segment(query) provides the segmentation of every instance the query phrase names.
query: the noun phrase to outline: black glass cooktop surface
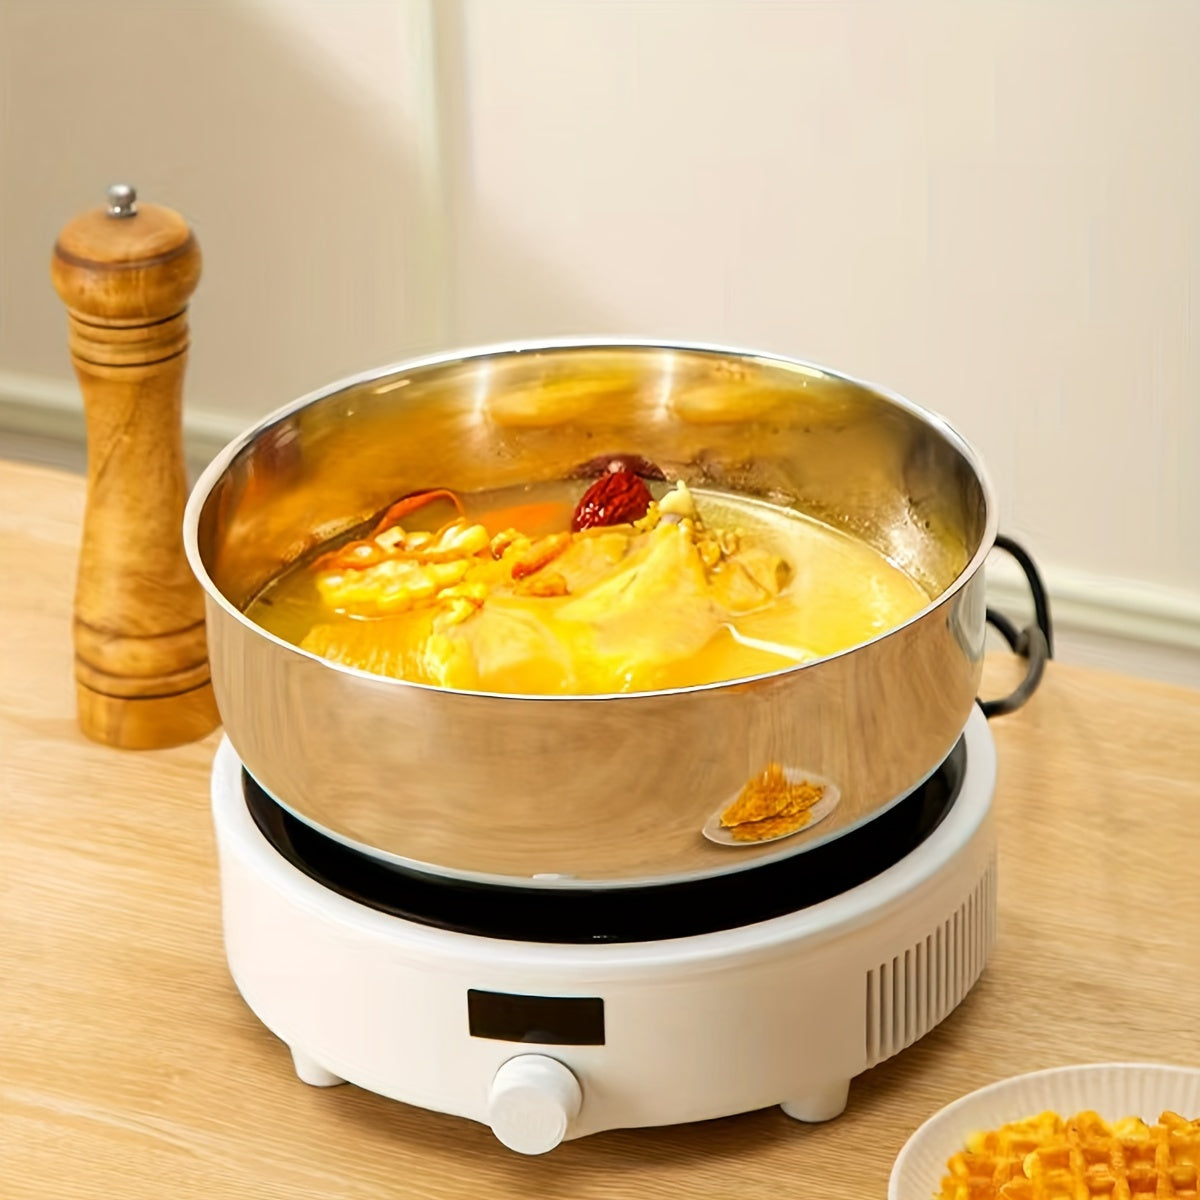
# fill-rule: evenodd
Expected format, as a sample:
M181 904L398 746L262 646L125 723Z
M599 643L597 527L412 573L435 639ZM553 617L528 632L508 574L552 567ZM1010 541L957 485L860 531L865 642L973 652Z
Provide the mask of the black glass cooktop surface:
M921 844L939 825L960 792L966 768L966 746L961 738L943 764L925 783L883 813L839 837L801 853L727 874L693 881L637 887L553 888L484 884L406 868L344 845L301 821L278 804L243 770L242 784L249 811L266 840L291 864L335 893L393 916L439 928L494 938L555 943L639 942L696 935L755 923L817 904L879 875Z

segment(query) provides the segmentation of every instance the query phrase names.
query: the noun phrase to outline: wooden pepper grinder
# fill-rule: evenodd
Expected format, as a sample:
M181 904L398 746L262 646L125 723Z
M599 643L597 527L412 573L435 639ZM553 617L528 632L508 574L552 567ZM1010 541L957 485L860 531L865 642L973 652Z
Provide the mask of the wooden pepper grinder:
M79 724L87 737L112 746L133 749L164 747L199 739L219 724L206 653L203 595L188 566L181 538L187 485L182 446L181 392L189 340L186 306L200 278L201 254L189 227L176 212L152 204L138 206L134 189L120 184L109 189L107 206L85 213L64 226L54 250L50 275L69 315L69 346L85 407L88 448L88 490L74 612L75 673Z

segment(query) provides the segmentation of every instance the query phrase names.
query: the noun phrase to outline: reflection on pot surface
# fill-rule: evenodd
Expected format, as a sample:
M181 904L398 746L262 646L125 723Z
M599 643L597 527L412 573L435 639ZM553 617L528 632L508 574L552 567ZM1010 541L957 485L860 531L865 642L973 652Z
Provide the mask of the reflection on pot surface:
M833 812L840 798L840 791L832 782L805 770L772 762L749 781L732 801L712 816L703 829L704 837L718 844L743 847L791 837L803 830L810 829Z
M213 680L228 735L254 778L303 820L364 849L420 869L500 882L553 876L553 886L642 884L730 871L837 836L895 802L940 764L963 728L977 688L983 639L982 562L994 538L994 515L984 475L971 449L936 417L879 390L799 362L707 347L587 343L498 348L396 366L334 386L276 414L229 447L208 469L190 500L185 533L193 566L206 589ZM838 794L764 816L781 828L730 851L708 836L708 821L768 764L802 764Z

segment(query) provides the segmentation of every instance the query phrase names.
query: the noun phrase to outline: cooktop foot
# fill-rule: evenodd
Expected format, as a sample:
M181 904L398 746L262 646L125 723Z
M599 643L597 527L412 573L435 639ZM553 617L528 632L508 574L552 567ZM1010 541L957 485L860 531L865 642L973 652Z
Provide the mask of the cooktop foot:
M780 1106L785 1115L803 1123L817 1123L834 1119L842 1113L847 1106L850 1080L844 1079L819 1087L809 1088L792 1099L783 1102Z
M294 1067L297 1077L303 1082L315 1087L328 1087L344 1084L345 1080L332 1073L317 1063L303 1051L294 1047L290 1047Z

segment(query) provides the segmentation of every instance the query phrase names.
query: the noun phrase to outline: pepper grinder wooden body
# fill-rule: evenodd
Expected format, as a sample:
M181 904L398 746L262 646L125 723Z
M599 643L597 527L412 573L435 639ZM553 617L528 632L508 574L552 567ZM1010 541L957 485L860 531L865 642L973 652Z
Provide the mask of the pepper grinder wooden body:
M101 743L128 749L164 747L199 739L219 724L206 654L203 594L189 568L181 539L187 483L182 446L182 388L188 345L187 304L199 280L202 256L189 228L178 214L155 205L138 205L131 187L110 188L108 206L81 215L64 227L52 254L52 282L68 310L70 353L83 395L88 438L88 486L73 624L78 721L85 735Z

